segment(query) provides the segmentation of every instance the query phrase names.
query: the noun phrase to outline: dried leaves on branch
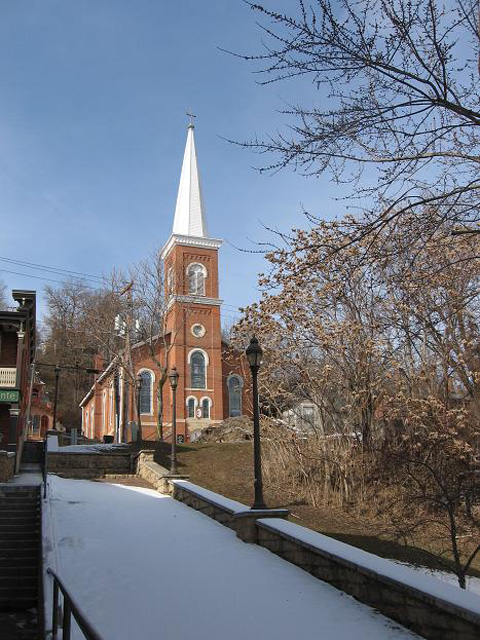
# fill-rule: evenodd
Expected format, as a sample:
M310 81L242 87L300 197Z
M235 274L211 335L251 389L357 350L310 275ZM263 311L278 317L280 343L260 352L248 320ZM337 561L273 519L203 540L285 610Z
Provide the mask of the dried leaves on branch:
M480 467L478 453L480 431L478 418L480 369L479 285L480 281L479 236L452 236L449 229L422 244L411 242L410 216L406 216L378 234L374 244L368 237L341 251L332 250L345 240L336 232L341 223L319 223L308 231L296 230L282 238L283 246L266 255L270 268L261 278L262 298L245 310L245 318L235 329L234 339L240 344L255 330L266 354L261 373L261 394L265 407L278 416L304 402L315 408L315 419L305 438L305 431L271 442L268 466L272 477L289 475L299 495L313 504L336 504L378 519L385 531L399 539L419 544L417 536L422 535L422 543L441 558L446 551L463 586L466 571L476 556L479 528L480 496L476 482Z

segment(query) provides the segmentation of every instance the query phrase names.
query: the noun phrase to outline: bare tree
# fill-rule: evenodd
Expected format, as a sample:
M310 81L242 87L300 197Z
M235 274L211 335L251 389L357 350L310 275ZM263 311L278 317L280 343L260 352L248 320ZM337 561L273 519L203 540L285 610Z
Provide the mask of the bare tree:
M92 377L84 371L91 367L94 354L98 353L109 359L116 353L118 340L113 331L114 318L118 310L118 304L113 293L106 288L102 290L93 290L78 280L71 280L56 288L46 286L47 311L44 322L43 338L38 359L49 364L67 366L61 373L61 384L59 398L59 414L68 426L80 426L80 413L78 404L92 383ZM54 383L52 367L43 367L39 365L42 377L45 381L50 392L52 392Z
M145 346L150 360L159 372L156 394L157 406L157 436L159 440L164 440L164 388L168 378L168 374L171 364L171 352L175 344L177 335L184 325L185 318L180 318L178 322L174 325L167 327L167 318L170 293L173 289L173 278L182 278L183 274L170 272L171 282L165 284L164 275L164 263L159 249L146 259L140 262L132 271L132 278L134 282L134 294L139 326L139 337L141 341L138 347ZM188 314L188 306L183 310Z
M361 215L345 221L344 228L357 231L344 239L349 244L390 224L407 211L412 214L416 233L423 237L434 232L447 221L456 223L461 229L476 230L479 222L480 170L480 28L478 0L458 0L445 4L435 0L359 0L317 0L310 3L298 0L296 13L281 14L262 5L247 2L263 19L264 51L256 55L240 55L245 59L257 64L266 78L263 83L310 80L315 91L310 105L293 104L283 112L289 123L288 129L243 145L272 156L261 170L276 170L289 166L309 176L329 171L334 181L349 184Z
M389 514L395 529L409 541L421 532L438 559L443 562L447 556L452 559L454 570L461 588L466 589L466 576L480 549L479 539L480 523L478 516L478 505L480 501L479 463L477 449L479 431L476 418L472 411L460 406L452 408L432 396L421 398L412 398L398 393L390 406L388 419L397 425L401 422L401 437L398 437L398 429L394 428L383 442L379 453L376 474L389 488L385 513Z
M7 292L7 287L3 280L0 280L0 309L5 309L8 307Z

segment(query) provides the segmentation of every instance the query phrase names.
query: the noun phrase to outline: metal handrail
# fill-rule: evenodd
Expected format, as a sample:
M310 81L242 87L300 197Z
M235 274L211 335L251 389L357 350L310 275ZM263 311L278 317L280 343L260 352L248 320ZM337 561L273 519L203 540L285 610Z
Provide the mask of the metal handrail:
M44 440L44 446L42 471L43 479L43 496L45 500L47 496L47 477L48 455L48 437L45 433Z
M71 619L72 615L87 640L105 640L91 623L85 617L80 608L73 598L69 593L59 577L51 568L47 568L47 574L51 575L54 581L53 588L52 634L52 640L57 640L58 626L58 611L59 589L61 590L64 600L63 607L62 640L71 640Z

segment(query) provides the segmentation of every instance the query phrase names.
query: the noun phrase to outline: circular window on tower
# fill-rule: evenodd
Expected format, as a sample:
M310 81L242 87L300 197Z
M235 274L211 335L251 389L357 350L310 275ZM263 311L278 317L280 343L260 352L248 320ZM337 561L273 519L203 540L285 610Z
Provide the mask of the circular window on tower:
M192 333L195 337L200 338L204 336L206 332L206 331L205 327L201 324L197 323L192 325L191 330Z

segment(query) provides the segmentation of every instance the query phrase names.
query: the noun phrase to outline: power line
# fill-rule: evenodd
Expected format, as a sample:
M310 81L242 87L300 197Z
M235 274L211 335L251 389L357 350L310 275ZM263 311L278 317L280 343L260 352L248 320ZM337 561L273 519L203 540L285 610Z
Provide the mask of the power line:
M101 285L107 281L107 278L93 274L75 271L43 264L14 259L2 256L0 256L0 261L26 267L26 268L44 271L57 275L64 275L77 278L85 287L95 290L101 290ZM65 284L66 280L53 279L43 276L36 275L0 268L0 272L23 276L45 281L52 282L59 284ZM235 312L239 312L240 307L223 302L222 307ZM95 286L88 285L84 280L90 280ZM233 313L239 318L244 317L239 313Z
M98 280L102 282L106 279L104 277L82 272L74 271L56 267L9 258L0 256L0 261L11 263L29 268L35 268L40 270L52 272L58 274L62 274L76 276L81 276L85 278Z
M54 282L60 284L66 284L67 281L63 280L58 280L50 278L38 276L31 274L14 271L0 268L0 272L6 273L23 276L27 278L32 278L44 281ZM100 291L100 287L94 287L82 281L80 282L87 288Z

